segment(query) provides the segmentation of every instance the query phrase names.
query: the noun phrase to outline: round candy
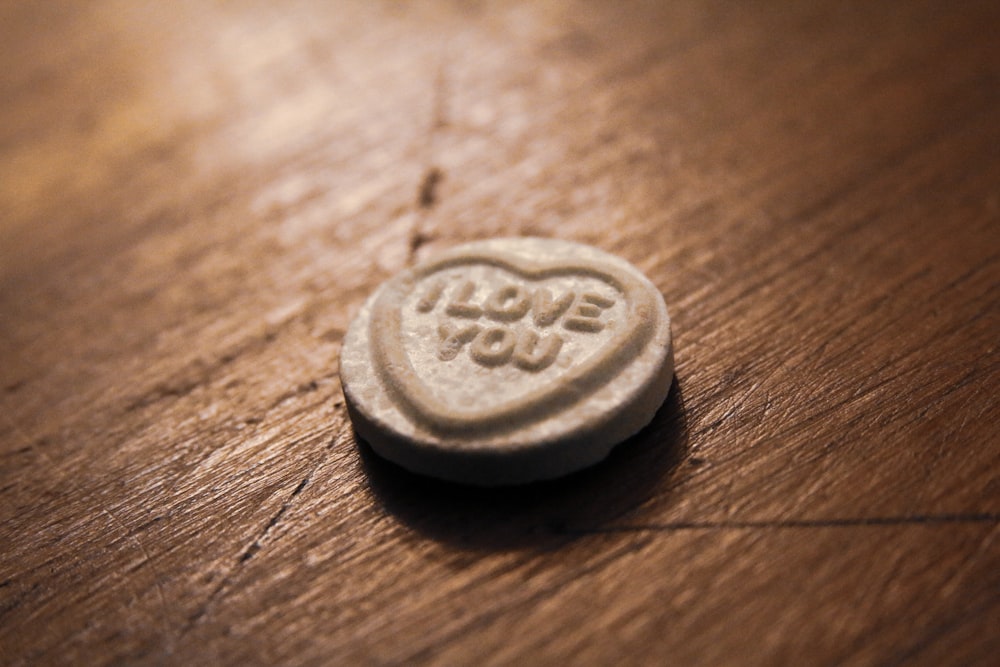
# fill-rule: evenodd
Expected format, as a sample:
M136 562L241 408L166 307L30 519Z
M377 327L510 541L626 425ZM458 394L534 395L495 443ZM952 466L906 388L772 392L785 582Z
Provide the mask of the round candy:
M571 242L534 238L509 238L470 243L444 252L386 282L370 297L348 329L341 353L341 381L354 429L378 454L414 472L463 483L490 486L524 483L561 476L601 461L619 443L646 426L669 392L674 371L668 313L661 294L639 270L624 260L591 247Z

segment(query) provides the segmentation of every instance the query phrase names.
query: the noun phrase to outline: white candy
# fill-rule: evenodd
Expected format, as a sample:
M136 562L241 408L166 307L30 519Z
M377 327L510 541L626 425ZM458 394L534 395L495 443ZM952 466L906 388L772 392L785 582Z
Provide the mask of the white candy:
M603 460L614 446L646 426L668 393L674 373L668 314L660 292L632 264L591 247L564 241L529 238L507 238L474 243L452 249L386 282L370 297L348 329L341 355L341 378L348 409L356 431L378 454L415 472L458 482L487 486L523 483L565 475Z

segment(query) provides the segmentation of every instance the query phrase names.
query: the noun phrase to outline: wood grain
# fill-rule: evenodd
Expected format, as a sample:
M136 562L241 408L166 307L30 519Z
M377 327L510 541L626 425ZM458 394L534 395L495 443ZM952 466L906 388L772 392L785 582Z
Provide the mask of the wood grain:
M11 2L0 8L0 476L0 662L7 664L629 664L992 665L1000 652L1000 356L1000 44L997 2L503 3L160 3L103 1L80 4ZM353 313L379 282L435 249L502 234L530 234L588 242L632 260L663 290L674 322L678 382L651 426L599 466L554 484L478 493L416 478L377 458L351 435L338 380L339 341Z

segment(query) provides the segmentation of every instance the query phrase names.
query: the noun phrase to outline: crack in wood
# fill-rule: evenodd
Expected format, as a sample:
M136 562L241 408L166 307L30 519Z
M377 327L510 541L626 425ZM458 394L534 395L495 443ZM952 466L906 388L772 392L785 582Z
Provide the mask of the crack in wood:
M444 177L443 171L435 166L431 166L425 173L420 186L418 196L418 205L420 208L427 209L433 208L437 201L437 187ZM426 240L426 236L416 231L411 238L411 252L420 247L418 241L422 239Z
M841 528L852 527L875 527L969 523L1000 524L1000 514L996 513L970 514L921 515L822 519L741 521L737 520L715 521L682 521L659 524L643 524L612 526L591 528L550 526L557 532L577 535L615 533L625 533L724 530L775 529Z

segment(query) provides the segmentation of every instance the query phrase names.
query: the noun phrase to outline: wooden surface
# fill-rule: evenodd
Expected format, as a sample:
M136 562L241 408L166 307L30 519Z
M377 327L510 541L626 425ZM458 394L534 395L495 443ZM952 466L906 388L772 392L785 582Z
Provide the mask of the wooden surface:
M1000 355L1000 6L995 2L396 3L359 1L303 3L10 2L0 9L0 661L6 664L580 664L995 665L1000 651ZM337 379L340 340L352 315L379 282L435 249L499 234L552 236L594 244L636 263L664 293L673 317L678 382L652 425L595 469L554 484L486 493L416 479L356 446Z

